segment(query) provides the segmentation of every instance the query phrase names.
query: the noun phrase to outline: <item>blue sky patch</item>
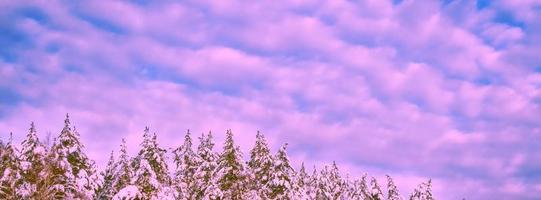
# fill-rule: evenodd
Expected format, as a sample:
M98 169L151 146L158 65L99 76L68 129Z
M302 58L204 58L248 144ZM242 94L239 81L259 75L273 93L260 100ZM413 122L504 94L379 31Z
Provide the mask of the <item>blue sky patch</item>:
M490 6L491 4L491 0L477 0L476 3L476 7L479 11L480 10L484 9Z
M18 15L23 17L32 19L40 23L44 24L49 22L49 18L41 9L34 7L23 7L18 10Z
M22 98L19 94L12 89L4 87L0 87L0 104L6 105L10 105L12 106L17 104Z
M100 17L86 14L79 13L77 16L81 19L87 22L93 26L97 28L111 33L120 34L126 34L127 30L111 21L108 20Z

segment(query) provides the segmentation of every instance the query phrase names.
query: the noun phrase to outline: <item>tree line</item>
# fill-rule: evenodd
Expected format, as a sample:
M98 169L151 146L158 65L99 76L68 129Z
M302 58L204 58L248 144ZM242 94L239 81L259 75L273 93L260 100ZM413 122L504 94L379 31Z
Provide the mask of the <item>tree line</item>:
M227 130L222 152L214 151L213 135L209 132L198 137L198 145L194 147L190 131L186 133L182 144L169 152L158 145L156 133L151 134L148 127L144 128L142 141L137 155L132 156L127 153L126 141L123 139L117 156L112 152L105 168L99 172L94 162L86 155L78 131L70 124L69 116L65 117L63 130L54 138L52 144L46 144L38 138L35 125L31 123L28 133L20 146L14 146L11 135L7 142L0 141L0 199L113 199L117 200L154 199L210 199L214 200L231 199L308 199L320 200L333 199L394 200L406 199L415 200L433 200L430 180L421 184L406 198L402 196L390 176L386 175L386 187L381 187L376 179L365 174L357 179L352 179L341 174L335 162L318 170L314 167L310 173L303 164L297 171L293 168L287 155L287 144L283 145L276 153L272 154L263 134L257 132L255 144L249 153L250 159L245 163L241 149L234 143L232 130Z

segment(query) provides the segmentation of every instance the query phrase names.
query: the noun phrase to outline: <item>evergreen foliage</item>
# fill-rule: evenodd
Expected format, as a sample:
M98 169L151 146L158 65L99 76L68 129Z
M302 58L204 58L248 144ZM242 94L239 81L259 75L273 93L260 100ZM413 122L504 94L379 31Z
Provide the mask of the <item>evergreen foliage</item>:
M138 154L133 160L132 165L134 172L130 182L133 184L137 185L140 192L145 199L150 199L158 194L161 188L170 186L170 178L165 156L166 150L159 147L156 134L150 135L149 127L145 127L143 136L143 140L141 144L141 149Z
M43 171L45 167L46 148L40 141L36 134L36 129L34 123L32 122L28 133L25 139L22 143L20 158L21 167L20 171L22 184L20 185L21 195L22 198L35 198L37 186L40 177L39 173Z
M256 141L254 146L250 152L250 159L247 164L251 175L250 180L250 184L249 186L251 190L257 190L256 195L261 198L267 198L273 195L273 188L269 182L271 179L271 175L273 172L274 165L272 156L266 140L262 134L258 131L256 135Z
M200 142L197 148L197 152L196 161L197 168L195 174L197 193L196 199L213 199L221 196L221 192L216 182L213 178L214 177L214 173L217 167L217 159L218 155L213 152L214 143L212 140L213 137L210 131L206 136L203 133L199 139Z
M222 192L222 196L221 199L242 199L247 191L246 187L247 183L245 171L245 167L242 161L242 154L239 147L235 145L232 131L228 130L226 134L226 138L225 142L223 146L223 150L218 160L217 171L215 175L217 179L217 182Z
M66 178L67 170L65 163L62 165L55 151L49 151L44 159L44 163L48 163L44 167L44 168L39 174L39 178L37 181L35 193L32 198L37 199L64 199L70 196L68 191L72 191L75 187L73 183L68 182Z
M342 195L343 191L342 190L342 182L341 177L340 177L338 168L335 162L334 161L331 167L327 166L326 165L322 171L321 170L320 184L319 188L320 190L320 194L326 199L339 199Z
M398 190L395 184L394 183L393 179L388 175L386 175L388 185L387 183L387 187L388 189L387 196L387 200L400 200L403 198L401 198Z
M174 174L177 191L180 193L183 198L190 199L194 199L198 194L197 182L195 177L198 166L196 155L192 148L192 140L188 129L185 136L184 143L179 147L173 151L174 157L174 161L176 168L176 170Z
M17 187L21 184L19 180L21 179L20 170L20 162L16 155L17 151L12 142L12 135L10 132L10 137L8 143L4 146L0 152L0 199L20 199L21 195L17 191Z
M427 180L429 181L420 184L414 191L410 196L409 200L434 200L434 198L432 194L432 185L431 180Z
M114 152L111 152L110 158L104 171L100 172L101 179L98 186L97 187L94 196L95 199L112 199L112 198L116 193L116 191L113 185L115 181L115 174L117 170L118 163L115 162L114 157Z
M117 169L115 172L114 178L112 186L113 186L114 191L119 191L130 184L133 176L133 171L132 166L130 162L130 158L127 152L126 142L123 138L120 147L120 154L118 162L116 163Z
M270 175L270 182L271 194L268 196L272 199L291 199L295 196L293 191L294 187L293 184L294 170L291 166L288 159L286 150L287 146L287 143L281 147L277 153L274 159L274 163L272 172Z
M377 180L373 177L372 176L371 183L371 199L376 200L382 200L384 199L382 190L381 189L381 188L377 182Z
M306 172L305 166L303 161L303 163L301 163L301 166L298 173L294 178L293 190L294 192L294 199L300 199L306 196L307 196L307 189L309 182L309 180L310 178Z
M95 171L93 162L88 158L84 152L84 147L80 141L79 135L75 128L72 127L67 114L64 123L64 127L51 149L53 156L56 160L52 161L58 164L57 168L58 168L57 172L62 172L62 174L57 174L65 178L64 190L65 190L67 197L88 199L92 197L95 187L96 181L94 178Z
M6 144L0 140L0 199L116 199L120 200L173 199L237 200L242 199L298 199L309 200L322 199L403 200L392 178L387 175L386 191L382 189L376 179L365 174L359 179L350 179L348 175L343 179L335 162L323 167L319 172L315 167L309 176L303 162L298 171L293 168L288 157L285 143L273 156L264 135L257 131L255 144L251 150L249 160L244 162L242 153L234 141L232 130L227 130L222 152L218 153L214 152L214 141L211 133L200 135L196 151L193 150L193 142L189 130L185 135L183 143L171 152L174 166L172 170L168 167L167 152L158 145L157 134L151 134L148 127L144 128L143 138L137 155L132 157L128 154L125 138L121 142L118 159L112 152L105 168L96 174L94 162L87 157L77 131L71 124L67 115L63 129L50 147L39 141L34 123L31 124L19 151L13 143L11 135ZM429 179L417 187L409 197L410 200L433 200L432 183Z

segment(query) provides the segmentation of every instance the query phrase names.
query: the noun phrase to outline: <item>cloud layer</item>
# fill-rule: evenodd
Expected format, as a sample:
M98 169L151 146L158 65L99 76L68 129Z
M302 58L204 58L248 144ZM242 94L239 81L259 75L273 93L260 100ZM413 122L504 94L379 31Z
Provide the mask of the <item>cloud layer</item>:
M157 132L164 146L172 147L179 144L187 128L196 133L215 131L219 143L226 129L232 128L245 153L251 147L257 130L266 134L274 150L282 143L289 142L291 160L305 160L308 164L320 165L335 160L352 175L368 172L375 175L392 174L405 193L421 180L430 178L434 180L437 197L444 199L536 199L541 198L541 121L541 61L538 54L541 48L541 1L418 1L414 0L392 1L266 1L254 2L197 0L178 3L167 1L86 1L75 3L60 1L0 1L0 131L0 136L5 139L12 130L17 141L24 137L31 121L35 121L42 136L60 131L64 114L69 112L92 158L103 164L105 152L118 149L121 138L127 138L132 151L136 150L144 126L148 125Z

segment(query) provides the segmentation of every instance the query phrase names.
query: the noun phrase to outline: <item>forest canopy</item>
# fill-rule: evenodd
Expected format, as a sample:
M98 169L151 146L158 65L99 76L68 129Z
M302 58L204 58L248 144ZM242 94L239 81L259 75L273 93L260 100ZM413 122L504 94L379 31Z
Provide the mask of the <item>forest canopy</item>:
M53 139L52 144L47 144L38 138L36 127L32 122L24 140L18 145L14 144L11 137L6 141L0 141L0 199L179 199L338 199L397 200L401 199L420 200L433 200L430 180L421 184L405 198L399 192L391 176L387 175L385 184L380 184L376 179L365 174L357 178L351 178L346 174L340 172L338 164L334 162L319 169L314 168L308 169L302 164L297 170L291 165L287 153L287 144L282 145L277 152L272 153L264 135L257 131L255 144L249 152L249 160L245 161L239 146L235 144L232 130L227 130L222 150L213 149L215 144L212 133L202 134L194 141L190 132L186 132L184 142L169 152L158 144L157 133L151 133L148 127L144 129L139 151L136 155L128 155L126 140L122 140L118 152L111 152L109 160L103 170L98 171L95 162L87 156L78 132L72 125L67 114L61 133Z

